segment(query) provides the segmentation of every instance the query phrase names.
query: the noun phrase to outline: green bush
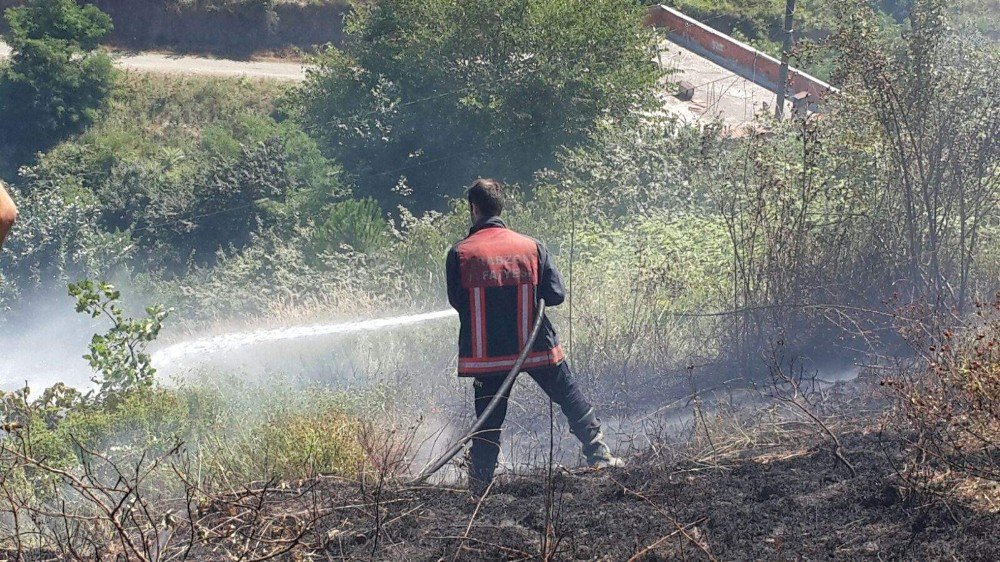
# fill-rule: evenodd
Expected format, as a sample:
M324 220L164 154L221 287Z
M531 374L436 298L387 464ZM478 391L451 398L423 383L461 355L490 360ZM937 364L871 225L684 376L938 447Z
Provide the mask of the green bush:
M6 19L11 31L4 37L14 51L11 61L0 70L0 118L4 123L1 136L27 153L48 146L65 135L81 131L94 121L112 90L115 76L109 56L96 51L99 42L112 28L110 17L91 5L82 7L72 0L29 0L24 6L8 9Z
M522 181L549 163L558 147L583 142L598 121L625 115L644 100L659 74L650 60L651 33L642 27L643 8L626 0L600 0L582 3L569 0L474 2L447 0L361 3L350 18L343 50L332 48L317 58L318 68L311 72L304 87L289 100L289 111L298 116L358 180L358 195L374 197L387 208L404 201L420 209L435 208L443 196L455 196L478 174Z
M7 307L16 296L34 293L25 289L53 288L79 277L123 278L136 262L144 265L134 274L162 273L168 278L183 273L194 263L212 263L219 249L231 256L264 230L273 229L283 232L325 220L330 206L350 193L341 180L340 168L321 153L316 142L291 121L278 122L273 114L275 100L287 86L239 80L124 74L102 118L81 135L65 141L40 156L34 165L21 168L18 180L11 181L22 216L0 257L0 307ZM12 314L1 314L2 322L10 319Z
M357 421L346 413L341 406L334 404L322 404L321 400L319 405L307 411L281 413L270 416L259 435L259 440L251 441L251 448L246 453L248 457L257 456L262 459L269 459L275 468L275 476L288 479L323 473L351 474L359 468L363 457L358 438L360 426Z
M233 161L216 159L211 168L200 178L181 217L184 221L183 248L190 249L204 258L214 258L215 251L221 248L245 248L250 242L250 235L262 229L280 225L286 227L295 221L286 205L292 192L299 187L289 175L287 169L289 156L280 139L273 138L253 146L243 146L239 157Z
M388 230L386 221L377 203L372 199L349 199L330 205L328 218L319 225L314 240L319 250L336 250L342 243L360 252L369 253L385 247L388 240Z
M30 181L31 190L12 187L20 212L17 228L0 253L0 318L0 324L16 319L19 311L29 315L41 303L32 299L35 288L63 285L72 278L103 275L120 267L135 251L127 236L102 230L94 219L101 215L101 209L92 196L85 195L78 187L79 182L56 185L49 181ZM12 311L14 304L21 305Z
M69 285L69 295L77 299L76 312L87 314L93 318L106 318L113 324L105 335L95 334L90 343L90 353L83 357L99 375L94 381L99 387L95 400L105 403L135 392L151 388L154 382L155 370L152 365L150 356L145 353L145 347L158 336L168 312L162 305L146 307L146 317L140 319L126 318L118 301L121 295L113 285L85 280Z
M143 347L156 338L166 313L162 307L147 308L148 319L126 319L117 302L120 295L112 286L84 281L70 286L70 293L78 298L77 311L110 319L113 325L107 334L94 336L87 357L96 371L97 392L83 393L59 383L33 398L30 387L0 394L0 426L6 435L0 442L0 462L5 468L5 490L30 503L74 501L64 484L67 473L96 479L121 477L121 469L148 470L156 486L150 493L164 496L181 491L188 482L196 482L205 491L216 485L228 490L232 482L302 478L322 473L353 474L362 463L363 453L358 439L359 425L351 411L351 403L339 394L313 389L285 391L269 385L254 389L235 381L219 387L183 385L172 388L157 387L153 378L154 371ZM171 462L158 465L158 460L166 456Z

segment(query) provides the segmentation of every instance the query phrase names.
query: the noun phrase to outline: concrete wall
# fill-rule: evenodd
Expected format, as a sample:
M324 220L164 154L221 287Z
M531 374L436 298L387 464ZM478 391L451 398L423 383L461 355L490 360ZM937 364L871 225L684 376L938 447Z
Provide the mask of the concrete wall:
M650 6L646 22L647 25L666 30L670 40L709 59L723 67L741 76L777 93L779 86L780 61L675 10L661 5ZM790 68L787 92L789 96L805 91L814 99L821 98L830 92L836 92L835 88L820 80L796 69Z

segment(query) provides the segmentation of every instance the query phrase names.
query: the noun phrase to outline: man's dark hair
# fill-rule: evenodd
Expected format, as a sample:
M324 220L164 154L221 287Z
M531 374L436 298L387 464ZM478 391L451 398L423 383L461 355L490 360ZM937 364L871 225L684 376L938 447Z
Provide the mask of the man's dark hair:
M467 197L469 202L475 204L484 218L498 216L502 213L504 206L502 188L502 184L497 180L486 178L479 178L467 189Z

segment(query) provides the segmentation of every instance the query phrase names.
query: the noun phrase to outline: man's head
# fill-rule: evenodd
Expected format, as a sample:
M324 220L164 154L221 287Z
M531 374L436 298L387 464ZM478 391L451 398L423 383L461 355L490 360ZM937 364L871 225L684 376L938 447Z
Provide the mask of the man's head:
M498 216L502 213L504 206L502 188L502 184L497 180L485 178L479 178L467 190L466 194L470 205L470 213L473 224L486 219Z

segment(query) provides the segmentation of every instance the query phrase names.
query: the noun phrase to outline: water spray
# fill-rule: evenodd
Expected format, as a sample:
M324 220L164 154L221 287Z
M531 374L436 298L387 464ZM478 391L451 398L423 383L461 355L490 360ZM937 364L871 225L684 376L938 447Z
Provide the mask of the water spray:
M229 351L260 343L275 342L327 335L369 331L415 324L452 317L458 313L450 309L430 313L345 323L327 324L231 333L183 342L165 348L153 354L153 364L162 367L191 356L203 355ZM470 429L443 454L425 468L410 484L415 485L423 482L453 459L469 440L476 436L487 419L509 393L541 330L546 305L544 299L539 299L537 315L531 332L514 365L507 375L497 393Z
M324 324L232 333L186 341L165 348L154 353L152 359L154 366L162 368L191 356L204 356L233 350L257 344L292 340L336 334L342 334L371 331L415 324L452 317L458 314L453 310L449 309L429 313L342 323Z
M545 299L539 299L537 316L531 333L515 364L507 375L498 391L468 432L443 454L425 468L417 477L410 481L408 485L416 485L423 482L455 457L463 448L465 444L477 434L485 422L502 400L506 399L541 329L545 308Z

